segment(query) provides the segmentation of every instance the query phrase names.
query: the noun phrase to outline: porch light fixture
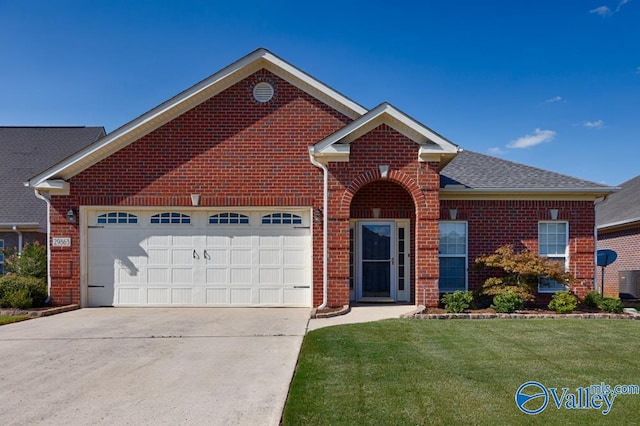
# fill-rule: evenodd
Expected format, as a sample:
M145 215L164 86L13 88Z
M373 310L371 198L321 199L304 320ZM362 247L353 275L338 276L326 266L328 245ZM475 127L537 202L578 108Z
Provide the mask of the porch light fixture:
M457 215L458 211L457 209L449 209L449 212L450 220L455 220L457 219Z
M73 209L70 208L67 212L66 214L66 218L67 222L71 224L75 224L77 222L77 218L75 213Z
M191 194L191 198L192 206L196 207L200 205L200 194Z
M549 212L550 216L552 220L556 220L558 219L558 215L559 211L558 209L550 209Z
M379 208L372 208L372 214L374 219L379 219L381 214L381 209Z

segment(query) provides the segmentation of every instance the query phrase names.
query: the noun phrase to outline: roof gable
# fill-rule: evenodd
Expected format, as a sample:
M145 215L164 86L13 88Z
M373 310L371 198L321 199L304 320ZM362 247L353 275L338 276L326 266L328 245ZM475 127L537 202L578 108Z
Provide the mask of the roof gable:
M326 138L317 143L313 148L313 153L317 160L324 162L337 161L348 161L350 149L349 144L379 126L385 124L417 143L420 147L419 154L419 161L449 161L458 151L458 147L430 129L400 111L388 103L383 103Z
M49 179L69 179L117 151L137 140L212 97L255 73L261 69L265 69L349 117L354 119L367 112L366 109L263 48L251 53L191 87L130 122L110 133L100 140L52 167L43 171L29 181L30 186L36 186Z

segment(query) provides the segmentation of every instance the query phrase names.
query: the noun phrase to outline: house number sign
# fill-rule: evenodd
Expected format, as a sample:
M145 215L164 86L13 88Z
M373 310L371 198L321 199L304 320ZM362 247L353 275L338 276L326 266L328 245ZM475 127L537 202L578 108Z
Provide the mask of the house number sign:
M71 245L71 238L67 237L53 237L52 241L52 245L55 247L70 247Z

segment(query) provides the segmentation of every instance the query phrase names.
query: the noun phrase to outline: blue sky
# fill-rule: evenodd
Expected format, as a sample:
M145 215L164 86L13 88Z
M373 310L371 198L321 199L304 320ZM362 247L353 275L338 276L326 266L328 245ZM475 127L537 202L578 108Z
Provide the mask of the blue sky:
M463 148L615 186L640 173L640 0L434 1L261 1L64 1L0 0L0 125L102 125L110 132L257 48L262 46L369 109L385 100Z

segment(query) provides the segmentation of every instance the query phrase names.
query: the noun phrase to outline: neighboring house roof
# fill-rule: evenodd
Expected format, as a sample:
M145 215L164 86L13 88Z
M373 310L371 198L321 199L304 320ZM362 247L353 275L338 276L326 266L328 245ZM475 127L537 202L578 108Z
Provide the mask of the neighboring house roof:
M621 190L611 195L603 202L597 205L597 225L598 229L616 228L622 226L627 226L636 223L640 224L640 175L620 184Z
M616 188L572 177L471 151L463 150L441 171L440 184L443 193L468 193L472 192L485 193L585 193L597 195L605 195L614 192Z
M46 220L46 211L44 202L35 197L33 189L24 186L24 182L40 171L57 163L105 135L104 127L0 127L0 227L6 227L12 225L31 226L35 228Z

